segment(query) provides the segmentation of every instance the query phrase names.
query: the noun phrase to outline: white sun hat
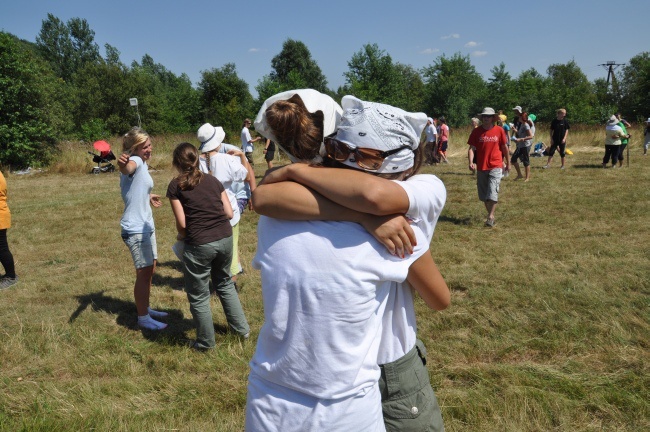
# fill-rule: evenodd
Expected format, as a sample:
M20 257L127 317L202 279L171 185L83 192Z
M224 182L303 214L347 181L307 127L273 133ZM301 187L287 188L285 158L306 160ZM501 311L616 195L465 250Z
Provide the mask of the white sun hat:
M217 149L221 144L225 138L225 133L222 127L218 127L212 126L210 123L206 123L200 127L197 133L197 139L201 142L201 146L199 148L199 153L206 153L213 150Z

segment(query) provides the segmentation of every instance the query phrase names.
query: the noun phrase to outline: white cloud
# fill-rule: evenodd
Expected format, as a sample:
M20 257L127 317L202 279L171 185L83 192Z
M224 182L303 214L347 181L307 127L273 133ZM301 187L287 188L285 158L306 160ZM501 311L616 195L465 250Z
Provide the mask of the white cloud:
M482 44L474 41L471 41L467 43L466 42L465 47L466 47L473 48L471 47L476 47Z
M258 52L262 51L261 49L257 48L251 48L247 51L250 52Z
M456 33L455 33L444 36L440 38L444 40L447 39L456 39L460 38L460 35Z
M441 51L437 48L428 48L421 51L420 50L420 54L431 54Z
M478 57L482 57L487 55L489 53L486 51L476 51L472 52L472 55Z

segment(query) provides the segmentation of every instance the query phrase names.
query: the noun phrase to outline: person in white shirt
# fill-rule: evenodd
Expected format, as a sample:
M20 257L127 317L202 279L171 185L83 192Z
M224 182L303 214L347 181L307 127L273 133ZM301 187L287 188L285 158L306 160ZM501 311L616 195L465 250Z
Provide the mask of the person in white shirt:
M339 159L351 159L350 165L363 168L364 163L367 167L372 165L375 169L384 169L388 172L403 171L408 169L413 166L413 157L415 153L412 148L417 148L419 139L419 134L413 133L411 134L405 133L401 135L396 131L403 127L408 113L396 109L385 105L377 104L369 104L347 96L344 100L344 107L347 101L350 106L350 110L346 111L350 116L347 129L343 121L343 130L339 130L339 134L344 141L338 141L335 139L325 139L325 147L329 156L337 155ZM309 218L309 215L316 219L324 219L328 216L332 220L336 219L341 220L361 220L359 219L370 216L348 208L342 207L334 203L317 194L313 194L301 195L306 189L302 186L294 182L279 182L281 183L263 184L253 197L255 201L255 207L260 204L259 211L271 214L276 213L278 217L284 217L288 215L291 219ZM392 362L392 356L403 357L404 352L411 354L408 359L415 358L419 362L421 367L423 367L422 360L419 358L425 354L421 352L419 357L417 351L423 351L415 349L415 330L414 322L415 320L412 303L412 295L410 298L411 303L410 308L412 317L407 317L409 308L404 306L405 301L406 293L410 294L410 286L407 290L401 286L401 282L394 281L390 283L390 287L385 301L390 307L392 311L388 311L381 301L384 312L381 316L381 321L393 327L391 331L386 333L388 342L382 350L381 346L384 342L384 333L379 334L373 333L380 342L380 347L372 348L372 351L377 353L377 357L374 364L366 362L364 378L368 380L367 385L372 383L371 377L376 377L381 376L381 370L376 363L378 358L385 358ZM273 413L273 417L270 421L281 421L285 418L283 414L278 414L278 406L286 406L288 410L293 401L301 400L305 393L309 393L313 390L307 390L305 386L293 388L297 392L302 394L298 396L293 392L288 392L284 386L287 382L291 383L291 379L278 379L272 372L278 372L277 368L268 367L272 370L264 371L270 374L272 380L277 380L276 383L281 387L274 389L278 391L282 390L282 393L289 401L285 399L275 400L271 397L265 397L260 393L260 389L263 388L268 391L274 390L261 385L265 380L256 378L249 383L249 404L247 408L247 430L256 430L254 427L248 428L250 424L258 422L270 413ZM391 250L395 252L398 256L404 256L404 249L415 253L404 260L413 259L413 255L420 256L414 263L420 264L426 262L434 266L437 273L434 277L428 278L430 282L434 280L440 285L444 287L442 295L438 292L434 293L425 293L425 301L433 307L441 309L445 307L448 303L448 297L449 293L447 287L434 264L428 251L428 241L433 233L433 228L427 218L413 224L413 228L414 236L418 239L415 251L410 248L410 240L404 238L404 243L409 243L408 246L402 243L402 238L398 237L394 238L387 243L381 242L387 245L392 245ZM363 405L355 405L363 402L358 396L353 399L345 398L334 400L326 397L314 400L323 405L329 407L327 410L323 408L323 413L329 412L326 417L338 419L337 415L351 415L350 407L357 406L356 415L354 415L354 421L361 421L360 425L367 424L363 430L367 430L368 425L374 425L375 416L377 415L376 407L370 404L378 402L370 399L365 401ZM320 274L327 274L327 269L331 269L338 275L335 279L342 276L344 280L349 279L351 280L358 276L357 272L368 274L369 265L368 260L363 258L359 251L354 251L357 257L348 263L346 255L343 255L344 259L343 263L336 264L321 261L327 260L331 253L326 253L327 248L318 243L321 247L318 254L321 263L315 264L318 269L313 270ZM319 142L322 138L317 138L312 145L306 144L309 140L305 138L301 139L296 139L285 137L276 136L270 139L275 139L283 150L287 151L287 147L286 143L293 143L302 142L302 145L296 145L297 148L289 148L288 152L291 159L300 159L306 161L314 161L320 158L318 150L320 146ZM355 381L346 374L350 367L349 365L342 365L340 364L335 367L343 368L335 375L336 379L329 377L328 381L319 382L318 384L310 383L317 386L326 393L319 396L327 395L334 388L352 388ZM396 113L401 114L401 120L402 124L396 121L397 128L393 128L391 125L385 126L389 132L383 136L390 136L384 144L377 136L376 131L373 133L371 123L378 125L377 120L385 121L389 118L394 118L392 115ZM354 239L339 228L333 231L331 226L325 232L326 239L325 244L331 247L334 240L334 247L347 243L344 239ZM340 297L337 290L345 286L345 283L336 283L331 286L320 286L315 293L309 293L310 287L301 289L308 291L301 296L308 297L313 294L317 299L324 298L319 292L334 294L337 298L337 302L345 299ZM361 131L361 129L357 130L360 124L364 127L363 132L365 136L369 132L368 140L375 141L368 144L370 147L359 145L358 152L352 151L346 142L356 139L358 140L356 133ZM437 211L436 219L444 203L445 192L444 187L440 181L433 176L424 176L434 178L433 183L422 182L426 190L433 185L435 190L439 191L439 198L435 211ZM340 175L344 176L349 173L359 174L370 179L377 179L390 185L395 183L390 182L363 174L359 171L322 168L324 177L332 178ZM347 342L352 342L352 339L344 339L346 340L329 339L324 346L319 342L313 341L315 349L324 349L327 353L327 349L334 347L337 352ZM271 137L272 130L265 123L272 123L272 119L260 119L264 112L267 104L265 103L256 121L256 127L259 132L268 137ZM315 123L322 122L322 111L314 109L314 106L319 107L308 95L301 94L302 98L306 100L306 104L309 108L309 112L314 115L313 119ZM346 304L338 307L337 312L343 316L347 313L358 316L354 309L356 302L346 302ZM316 317L308 317L303 319L299 319L301 328L304 329L305 323L311 318L321 320L327 316L327 312L322 312ZM287 193L287 189L284 189L284 193L280 195L284 197L280 203L273 197L278 197L277 192L277 187L293 189L297 194ZM319 329L327 334L332 333L330 327L321 322L317 329L312 330L317 333ZM295 167L296 172L308 169L319 170L318 168L310 168L304 164L295 164L286 168ZM317 364L312 366L311 362L309 365L301 365L304 369L300 369L300 373L313 374L311 367L316 366L322 367ZM258 356L257 351L251 363L252 371L251 376L255 376L256 369L259 369L259 364L255 361ZM394 316L392 312L393 309L407 310L407 314L400 317ZM351 430L349 426L342 426L338 429L330 423L327 430ZM321 234L315 228L319 226L319 222L310 222L312 230L311 234ZM403 344L398 340L405 332L413 336L411 341L404 337ZM436 401L435 405L439 419L439 428L431 430L439 430L442 426L442 421ZM275 311L282 308L283 304L274 303L270 310ZM361 344L357 341L356 348L362 348L361 352L365 352L367 348L367 344ZM266 341L269 337L263 332L269 322L268 320L259 339ZM360 111L369 115L364 123L364 116L359 117L354 114ZM349 189L350 183L344 182L343 188L338 189L340 193L344 193L344 189ZM260 250L265 250L261 242L256 259L261 256L263 261L266 255L260 255ZM284 331L293 334L295 330L290 330L290 324L286 322ZM305 247L313 246L317 240L314 238L308 238L309 242ZM265 344L262 342L258 344L258 351L265 352ZM273 319L277 320L283 316L284 312L277 314L273 313ZM272 321L276 326L268 324L271 329L277 326L284 320L280 319L279 321ZM300 268L301 272L310 267L306 261ZM413 206L414 214L425 210ZM404 223L405 219L400 215L395 221ZM386 427L389 427L390 421L385 414ZM262 265L263 279L263 292L264 290L264 275L265 267ZM403 317L405 326L401 326L398 322ZM301 131L303 137L310 135L309 131L305 132ZM331 175L326 175L324 171L336 171ZM417 417L417 413L410 412L408 416ZM397 368L390 370L401 373L402 369ZM311 340L315 336L310 333L306 336ZM388 145L389 150L380 150L383 146ZM435 397L432 390L430 395L435 403ZM417 115L408 120L416 122ZM333 210L328 213L329 216L322 213L324 210L326 214L328 209ZM419 405L417 404L409 406L409 410ZM401 145L407 142L411 142L409 146ZM425 421L426 414L419 418ZM411 193L404 194L405 197L412 196ZM391 382L391 388L399 387L399 385L395 386ZM372 224L368 225L364 223L364 227L369 228ZM429 394L425 391L426 395L424 399L429 398ZM285 281L286 276L282 275L280 278ZM348 132L347 138L344 137L346 129ZM333 129L325 127L325 132ZM297 236L292 236L293 240L298 240ZM277 240L271 244L275 247L277 243ZM411 280L411 270L409 270L409 280ZM421 250L423 244L427 251ZM415 188L409 190L412 192L419 189ZM302 252L300 256L305 257L305 252ZM385 262L386 269L391 268ZM399 331L399 335L392 333L395 331ZM375 217L373 215L373 223L376 223ZM423 125L423 121L420 126L419 133ZM300 154L300 158L296 158L296 154ZM281 180L280 178L276 178L272 181ZM284 101L289 96L284 95ZM402 290L405 293L395 293ZM296 300L296 304L301 303L301 301ZM265 300L265 310L267 310L267 305ZM299 345L295 350L300 351ZM286 300L287 296L283 296L283 300ZM361 409L365 405L368 409ZM416 430L430 430L419 428ZM269 172L268 177L274 174ZM377 127L383 131L382 126ZM408 193L409 188L404 187ZM408 197L406 200L408 210ZM411 131L414 131L413 126L411 126ZM352 333L347 336L352 338ZM321 114L320 118L315 114ZM305 280L311 280L308 276ZM354 353L360 353L356 349ZM278 270L274 267L273 272ZM358 373L353 376L359 377ZM340 417L344 419L350 420L345 417ZM311 101L313 106L309 107ZM305 92L304 91L293 91L295 92ZM316 375L321 376L317 371ZM406 135L410 139L405 139ZM401 189L399 185L395 187ZM337 331L332 332L337 335ZM260 412L265 413L260 416ZM414 180L413 185L417 184ZM294 105L300 105L295 102ZM393 219L392 216L387 219ZM381 221L385 218L379 218ZM301 225L306 222L300 222ZM404 328L410 325L408 329ZM394 413L400 416L402 414ZM318 425L322 427L323 423ZM401 328L405 331L398 330ZM387 394L388 397L393 396ZM270 420L267 416L266 420ZM396 430L392 428L388 430ZM431 215L433 220L434 215ZM284 309L287 309L286 304ZM410 267L417 267L414 265Z
M253 153L254 149L253 143L261 139L261 137L252 138L250 133L249 128L251 124L251 120L247 118L244 121L241 133L242 150L245 154L248 161L251 165L254 165L253 157Z
M434 118L428 117L427 120L427 124L425 128L426 141L425 148L425 164L430 165L436 161L435 148L437 141L437 130Z
M245 183L254 182L254 174L247 169L248 165L247 159L242 151L236 148L232 148L225 154L221 150L225 133L222 127L214 127L209 122L200 127L197 133L197 137L201 144L199 151L201 153L200 168L202 172L213 175L223 184L229 198L234 214L230 221L233 232L233 257L230 269L232 278L236 283L237 275L243 270L240 263L238 246L239 236L239 224L241 212L238 202L237 192L245 187Z

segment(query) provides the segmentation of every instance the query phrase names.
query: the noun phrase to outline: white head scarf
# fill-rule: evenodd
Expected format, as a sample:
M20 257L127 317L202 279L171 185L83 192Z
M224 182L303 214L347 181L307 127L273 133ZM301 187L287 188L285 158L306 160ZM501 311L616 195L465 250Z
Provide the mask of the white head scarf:
M338 130L336 138L354 148L358 147L375 149L385 151L396 149L406 145L410 147L387 157L380 168L373 172L380 173L393 173L406 171L414 165L415 155L414 151L418 148L421 134L427 122L427 116L423 113L412 113L384 104L363 101L352 96L344 96L342 103L344 111ZM356 169L361 169L352 155L341 163Z

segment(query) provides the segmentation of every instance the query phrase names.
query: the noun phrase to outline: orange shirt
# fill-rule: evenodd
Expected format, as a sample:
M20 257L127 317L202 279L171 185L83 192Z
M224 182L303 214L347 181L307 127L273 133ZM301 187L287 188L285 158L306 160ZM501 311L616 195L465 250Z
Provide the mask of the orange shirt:
M11 224L11 214L8 206L7 205L7 189L6 180L1 171L0 174L0 229L6 229L10 228Z

